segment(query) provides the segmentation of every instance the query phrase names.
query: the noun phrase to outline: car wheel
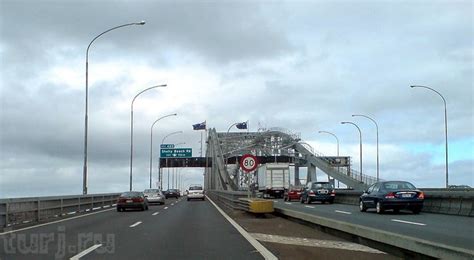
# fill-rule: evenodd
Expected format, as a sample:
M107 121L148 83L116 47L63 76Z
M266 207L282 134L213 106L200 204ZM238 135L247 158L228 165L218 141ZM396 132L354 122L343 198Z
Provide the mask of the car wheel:
M421 208L415 208L412 210L414 214L419 214L421 212Z
M303 205L304 201L303 196L301 196L300 199L300 203L302 203Z
M359 207L361 212L366 212L367 208L365 205L362 200L360 200Z
M288 201L288 198L284 196L283 200L284 198L284 201Z
M376 211L378 214L382 214L384 211L382 203L379 201L377 201L376 206Z
M397 214L400 212L400 209L393 209L393 212Z
M203 196L202 201L205 201L205 198Z
M149 210L149 206L147 204L146 209L147 210Z
M311 202L309 196L307 196L306 199L306 204L310 204Z
M117 207L116 211L117 209L117 212L121 212L123 210L121 208Z
M330 200L329 203L329 204L333 204L334 202L334 200Z
M188 201L191 199L187 198L187 202Z

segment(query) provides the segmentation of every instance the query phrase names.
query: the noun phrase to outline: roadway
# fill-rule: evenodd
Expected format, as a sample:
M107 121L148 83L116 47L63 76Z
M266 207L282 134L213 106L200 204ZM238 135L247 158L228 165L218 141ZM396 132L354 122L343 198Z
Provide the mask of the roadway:
M0 235L0 260L9 259L68 259L79 254L85 254L79 259L264 259L261 255L208 201L188 201L182 198L180 200L168 199L166 205L152 205L148 211L136 211L118 212L113 208L91 214L77 216L76 218L26 229L11 233Z
M293 210L331 219L373 228L385 231L430 241L446 245L472 250L474 243L474 218L470 217L447 215L440 214L422 213L415 215L408 211L402 211L398 214L388 211L381 215L377 214L374 209L370 209L366 212L360 212L358 206L342 204L320 204L318 201L311 204L302 204L298 201L286 202L282 200L274 200L274 207Z

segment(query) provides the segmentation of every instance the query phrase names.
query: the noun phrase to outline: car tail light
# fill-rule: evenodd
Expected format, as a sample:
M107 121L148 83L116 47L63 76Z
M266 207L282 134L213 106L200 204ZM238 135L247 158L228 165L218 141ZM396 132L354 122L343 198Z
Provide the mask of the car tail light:
M424 199L424 193L423 192L419 192L418 197L418 199Z
M394 199L395 197L395 193L393 192L391 192L385 195L386 200L387 199Z
M313 190L310 190L309 194L311 195L315 195L315 194Z
M126 199L122 197L119 197L118 200L118 202L125 202Z
M332 190L330 195L333 196L337 195L335 194L335 190Z
M134 198L133 201L136 202L143 202L144 200L144 199L140 197L138 198Z

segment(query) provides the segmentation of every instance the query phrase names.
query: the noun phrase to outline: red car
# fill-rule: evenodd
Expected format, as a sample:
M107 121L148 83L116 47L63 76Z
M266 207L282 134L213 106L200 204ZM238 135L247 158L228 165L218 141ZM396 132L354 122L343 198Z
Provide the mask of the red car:
M116 208L118 212L124 211L128 208L144 210L148 210L148 201L143 192L137 192L131 191L129 192L125 192L121 194L117 201Z
M298 200L299 202L303 188L299 187L293 187L285 191L284 196L284 201Z

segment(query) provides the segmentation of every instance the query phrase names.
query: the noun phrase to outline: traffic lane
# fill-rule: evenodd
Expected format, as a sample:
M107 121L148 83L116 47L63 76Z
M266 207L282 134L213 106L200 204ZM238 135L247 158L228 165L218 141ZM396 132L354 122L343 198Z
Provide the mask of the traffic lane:
M105 253L95 250L81 259L187 259L264 259L249 242L207 201L192 200L187 202L185 198L160 214L144 219L143 223L130 230L126 237L117 236L114 253Z
M46 223L46 225L35 226L2 235L0 235L0 259L55 259L68 258L82 251L98 242L102 242L106 245L111 243L115 238L115 234L125 227L127 227L147 215L151 211L136 211L116 212L115 206L105 210L97 211L72 217L73 218L60 220L55 223ZM153 210L162 208L165 206L150 206Z
M296 210L302 212L319 215L328 218L374 228L395 233L406 235L447 245L469 249L471 249L474 242L474 218L439 214L421 213L417 215L410 212L401 211L400 213L387 212L380 215L371 210L367 212L360 212L358 206L342 204L321 204L317 203L309 204L293 203L289 204L280 200L275 203L275 207L279 207Z

